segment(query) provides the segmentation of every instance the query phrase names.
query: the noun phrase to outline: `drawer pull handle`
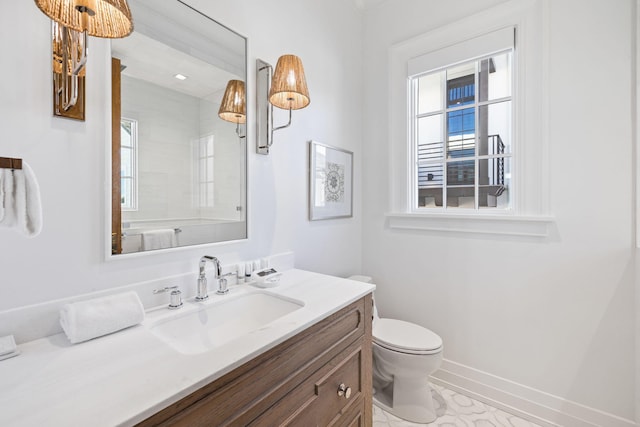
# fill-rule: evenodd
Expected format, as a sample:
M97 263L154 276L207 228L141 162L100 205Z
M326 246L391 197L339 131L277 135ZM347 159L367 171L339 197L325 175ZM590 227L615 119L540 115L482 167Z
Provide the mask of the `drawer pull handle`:
M349 399L351 395L351 387L347 387L343 382L341 385L340 383L337 393L339 397L345 396L344 397L347 399Z

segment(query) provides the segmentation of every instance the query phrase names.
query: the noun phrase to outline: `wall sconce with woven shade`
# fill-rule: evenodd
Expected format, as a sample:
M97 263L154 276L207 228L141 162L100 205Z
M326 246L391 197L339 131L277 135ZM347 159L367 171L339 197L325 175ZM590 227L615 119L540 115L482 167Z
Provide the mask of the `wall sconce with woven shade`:
M259 154L269 154L269 150L273 142L273 132L291 126L292 110L302 109L309 105L310 99L303 66L300 58L294 55L284 55L279 58L274 72L271 65L257 58L257 119L258 123L257 150ZM283 109L289 110L289 120L287 124L273 128L273 106Z
M246 96L245 83L240 80L230 80L227 85L219 110L218 115L221 119L229 122L236 123L236 132L241 139L246 137L246 134L241 133L240 128L240 124L246 124Z
M84 120L84 77L86 73L87 49L87 36L92 36L104 38L120 38L129 35L133 30L133 24L130 10L126 0L34 0L40 10L52 20L53 77L54 83L54 115L59 116Z

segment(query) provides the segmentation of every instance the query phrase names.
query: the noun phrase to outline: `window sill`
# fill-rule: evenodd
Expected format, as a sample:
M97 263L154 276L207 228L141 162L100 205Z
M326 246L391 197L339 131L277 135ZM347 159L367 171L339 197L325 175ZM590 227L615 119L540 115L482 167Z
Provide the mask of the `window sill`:
M387 213L386 215L389 227L393 229L417 230L498 235L536 237L543 238L549 236L551 226L555 221L554 217L548 216L484 215L430 213L426 214L416 213Z

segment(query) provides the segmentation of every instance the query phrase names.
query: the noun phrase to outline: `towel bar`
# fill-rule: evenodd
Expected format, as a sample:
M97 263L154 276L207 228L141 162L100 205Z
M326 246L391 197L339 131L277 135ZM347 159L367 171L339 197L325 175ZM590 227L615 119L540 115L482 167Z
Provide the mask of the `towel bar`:
M0 168L5 169L16 169L21 170L22 168L22 159L18 158L17 158L0 157Z

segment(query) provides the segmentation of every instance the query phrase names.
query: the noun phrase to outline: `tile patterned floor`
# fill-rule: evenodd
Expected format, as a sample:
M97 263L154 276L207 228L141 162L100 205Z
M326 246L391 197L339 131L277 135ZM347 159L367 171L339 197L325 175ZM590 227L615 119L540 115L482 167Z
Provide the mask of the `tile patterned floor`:
M446 403L446 408L437 407L438 418L434 422L427 424L418 424L405 421L386 412L374 405L373 412L373 427L414 427L421 426L454 427L539 427L539 425L492 407L463 395L433 384L434 388L440 392Z

